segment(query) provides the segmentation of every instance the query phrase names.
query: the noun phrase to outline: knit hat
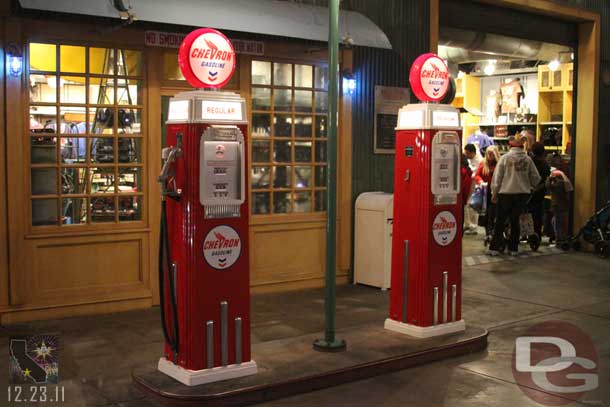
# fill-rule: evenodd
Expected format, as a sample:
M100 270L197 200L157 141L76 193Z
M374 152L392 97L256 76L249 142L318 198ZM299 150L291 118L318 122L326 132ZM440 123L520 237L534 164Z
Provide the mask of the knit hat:
M511 136L508 139L508 144L512 147L523 147L523 143L520 138L521 137Z

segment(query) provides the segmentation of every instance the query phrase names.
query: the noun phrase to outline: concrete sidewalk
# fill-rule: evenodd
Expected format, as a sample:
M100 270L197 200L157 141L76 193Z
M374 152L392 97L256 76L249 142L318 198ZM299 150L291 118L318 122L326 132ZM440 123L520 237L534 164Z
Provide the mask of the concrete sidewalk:
M522 393L512 376L511 357L515 339L536 323L554 319L570 321L585 331L593 339L600 361L600 387L584 396L585 405L610 406L610 261L598 259L594 255L581 253L557 254L518 258L464 268L464 293L463 314L465 322L490 329L489 348L485 353L441 362L271 402L265 405L308 406L394 406L401 405L424 406L539 406ZM0 354L8 355L8 336L20 334L60 334L62 346L60 360L60 384L65 386L66 406L110 406L135 407L156 405L132 387L130 374L133 369L150 369L161 355L162 337L157 309L101 316L40 322L0 328ZM323 328L323 289L287 293L257 295L252 298L253 343L258 343L315 333ZM387 314L389 293L369 287L348 285L338 287L337 323L339 328L374 323L382 324ZM0 373L1 398L6 401L7 376Z

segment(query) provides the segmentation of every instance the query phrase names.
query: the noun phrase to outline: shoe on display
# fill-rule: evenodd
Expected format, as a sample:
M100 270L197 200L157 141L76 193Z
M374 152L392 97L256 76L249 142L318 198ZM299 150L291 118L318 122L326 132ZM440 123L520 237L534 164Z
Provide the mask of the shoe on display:
M486 255L493 256L498 256L500 254L499 251L495 250L487 250L486 253Z
M476 229L477 228L470 228L466 229L464 233L467 235L476 235L478 233Z

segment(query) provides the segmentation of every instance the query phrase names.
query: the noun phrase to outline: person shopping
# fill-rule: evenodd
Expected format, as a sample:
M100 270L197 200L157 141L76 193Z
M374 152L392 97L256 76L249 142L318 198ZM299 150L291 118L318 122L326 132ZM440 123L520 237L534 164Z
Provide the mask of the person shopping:
M497 217L488 255L498 255L501 248L506 221L510 220L511 231L509 245L509 253L514 256L518 254L518 249L520 233L519 216L526 211L530 193L539 183L541 179L533 161L525 152L521 140L511 135L509 139L510 151L501 157L496 166L492 179L491 187L492 193L492 202L497 204Z
M545 183L551 172L550 167L546 160L546 154L544 144L540 142L533 143L531 148L532 158L541 179L539 183L534 190L529 203L529 210L532 215L535 233L540 237L542 237L542 231L544 215L544 203L546 192Z
M567 176L561 171L556 169L551 174L546 181L546 187L549 191L551 195L551 205L553 216L553 224L557 243L561 248L567 241L568 237L566 225L570 207L570 194L573 190L573 185Z
M460 174L461 180L460 187L461 185L462 209L462 219L464 219L465 213L465 209L468 205L467 204L472 185L472 173L470 169L468 161L465 155L462 153L461 158ZM464 234L465 230L462 222L462 237Z
M465 234L477 234L478 218L478 214L475 209L466 204L464 212L465 217L464 220L464 228ZM476 146L473 144L467 144L464 148L464 153L468 161L468 165L470 169L470 172L473 176L483 159L477 150ZM467 195L467 201L473 191L471 188Z
M487 205L485 217L483 224L485 228L486 236L488 243L491 239L496 218L497 209L496 204L491 201L491 181L497 164L500 159L500 154L496 146L492 145L486 149L484 159L481 163L476 171L474 179L476 185L487 184Z

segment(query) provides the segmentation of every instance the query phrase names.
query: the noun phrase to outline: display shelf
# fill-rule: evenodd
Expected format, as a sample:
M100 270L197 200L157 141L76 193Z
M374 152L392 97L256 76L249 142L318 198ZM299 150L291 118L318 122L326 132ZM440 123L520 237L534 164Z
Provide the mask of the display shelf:
M470 111L480 111L480 96L481 90L479 78L465 74L455 79L456 85L456 94L451 106L458 108L462 108L467 111L461 114L461 120L463 132L463 142L465 143L467 139L478 127L479 117L469 112Z
M553 71L549 69L548 65L540 65L538 68L538 92L561 92L567 87L566 74L562 65L559 69Z
M555 126L559 127L562 142L562 146L546 146L546 150L557 151L565 150L567 144L571 141L573 98L572 85L573 87L573 64L562 64L558 70L554 71L549 71L548 66L539 66L538 75L539 90L538 99L538 117L537 138L540 140L544 131L550 126Z
M499 123L495 122L497 123L481 123L478 125L487 127L504 126L536 126L536 122L517 122Z

